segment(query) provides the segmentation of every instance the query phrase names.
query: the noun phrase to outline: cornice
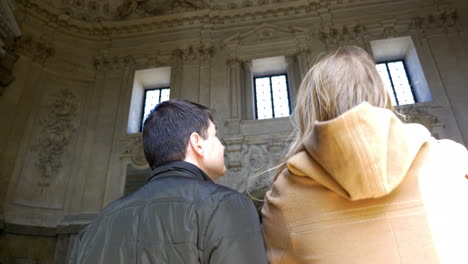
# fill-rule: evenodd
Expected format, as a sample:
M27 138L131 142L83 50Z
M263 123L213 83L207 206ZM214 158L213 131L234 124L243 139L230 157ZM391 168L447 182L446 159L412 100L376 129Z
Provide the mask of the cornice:
M45 23L50 27L54 28L64 33L95 40L128 37L157 32L161 33L208 28L215 29L231 28L235 26L248 26L252 24L273 23L279 20L283 21L302 20L316 17L320 19L320 24L333 26L332 18L322 18L331 12L342 10L352 10L356 8L390 3L395 1L383 0L360 0L334 1L316 0L318 1L302 0L259 6L254 6L231 9L204 9L122 21L112 21L88 22L75 19L65 14L53 7L44 5L40 0L18 0L20 12L26 13ZM452 12L447 12L435 16L438 20L442 21L442 25L451 23L454 18ZM419 27L423 23L432 21L430 17L426 18L424 14L415 15L415 25ZM433 9L440 8L435 3ZM400 0L403 5L407 2ZM419 1L410 1L414 3Z
M66 33L94 39L98 39L123 36L153 32L159 32L179 30L186 30L195 27L200 27L208 24L221 27L228 27L234 24L249 24L253 21L259 22L263 21L274 20L283 17L289 19L296 17L315 15L328 10L323 1L300 1L281 3L274 5L248 7L244 8L220 10L212 9L206 9L180 13L123 21L114 21L88 22L77 20L63 13L59 10L51 6L47 6L38 0L18 0L20 12L26 13L45 23Z

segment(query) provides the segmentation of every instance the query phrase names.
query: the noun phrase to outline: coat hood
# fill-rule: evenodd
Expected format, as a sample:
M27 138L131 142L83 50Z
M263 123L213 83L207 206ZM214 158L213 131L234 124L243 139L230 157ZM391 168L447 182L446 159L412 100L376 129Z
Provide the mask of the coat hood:
M288 163L288 169L293 173L299 176L309 177L343 197L352 200L357 200L381 197L387 195L399 185L404 178L423 144L431 138L430 133L424 126L417 124L403 124L391 110L375 107L367 103L362 103L333 120L322 122L316 122L310 135L306 136L303 144L304 150L291 157Z

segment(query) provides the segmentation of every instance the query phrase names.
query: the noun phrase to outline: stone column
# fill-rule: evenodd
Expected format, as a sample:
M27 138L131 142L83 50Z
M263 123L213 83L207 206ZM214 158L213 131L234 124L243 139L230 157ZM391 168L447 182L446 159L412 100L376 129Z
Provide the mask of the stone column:
M291 110L294 109L295 104L297 100L297 94L301 81L299 75L298 65L297 63L296 56L292 55L285 57L287 65L287 72L288 76L289 88L290 94L289 92L291 106Z
M179 100L182 96L182 69L183 63L182 58L182 54L181 50L178 50L178 49L173 52L172 57L171 69L170 90L171 88L170 95L170 99L179 98Z
M296 56L298 72L298 76L301 80L310 68L310 53L311 53L309 49L302 49L294 56Z
M242 104L241 97L242 69L241 61L237 58L231 58L228 60L229 74L229 81L230 97L231 119L242 119Z
M242 65L244 76L244 86L241 91L242 98L241 102L243 105L242 109L243 111L243 117L242 119L248 120L252 120L255 118L254 109L255 102L254 101L255 99L254 90L252 86L253 84L252 65L252 61L250 60L242 63Z

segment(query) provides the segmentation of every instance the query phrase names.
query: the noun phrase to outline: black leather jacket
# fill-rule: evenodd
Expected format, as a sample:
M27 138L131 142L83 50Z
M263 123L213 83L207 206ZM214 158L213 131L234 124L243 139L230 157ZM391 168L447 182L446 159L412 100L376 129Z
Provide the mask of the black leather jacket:
M94 220L78 234L70 263L180 263L187 264L194 263L215 263L258 264L267 263L261 229L258 216L252 202L245 196L229 188L216 184L199 168L187 162L179 161L156 168L153 172L149 182L136 191L112 203L100 212Z

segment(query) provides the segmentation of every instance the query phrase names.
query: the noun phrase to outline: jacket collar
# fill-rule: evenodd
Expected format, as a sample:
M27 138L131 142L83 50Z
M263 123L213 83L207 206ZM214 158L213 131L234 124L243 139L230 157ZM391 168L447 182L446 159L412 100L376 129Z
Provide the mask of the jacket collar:
M201 169L194 165L190 163L183 161L174 161L161 166L155 168L151 173L150 177L147 182L149 182L157 178L163 174L166 175L170 172L177 172L169 175L177 177L178 175L183 174L186 176L195 178L203 181L207 181L212 182L212 181Z

